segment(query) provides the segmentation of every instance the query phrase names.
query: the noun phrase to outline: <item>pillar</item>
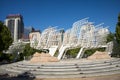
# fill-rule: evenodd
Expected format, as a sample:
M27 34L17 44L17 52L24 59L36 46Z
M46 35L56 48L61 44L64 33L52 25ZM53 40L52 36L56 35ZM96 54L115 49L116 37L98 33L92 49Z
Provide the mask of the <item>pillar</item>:
M14 42L17 42L18 40L18 18L16 18L14 24L15 24L14 29Z
M9 19L6 19L5 22L5 24L8 28L8 23Z

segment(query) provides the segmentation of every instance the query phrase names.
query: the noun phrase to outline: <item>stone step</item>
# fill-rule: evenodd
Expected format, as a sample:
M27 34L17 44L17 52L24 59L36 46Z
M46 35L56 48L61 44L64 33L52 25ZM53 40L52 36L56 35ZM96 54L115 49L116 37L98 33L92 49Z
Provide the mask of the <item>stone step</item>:
M120 67L120 64L116 65L112 65L102 66L93 67L89 67L85 68L87 67L81 68L79 67L78 69L82 70L80 71L84 71L87 70L85 71L91 70L95 70L106 69L113 68Z
M60 63L62 62L57 62L45 63L46 64L42 63L35 63L37 64L26 62L27 61L19 62L16 63L18 66L19 64L22 65L32 66L30 67L35 66L44 66L42 65L49 66L54 66L55 63L56 67L58 65L59 66L66 65L67 66L77 64L78 64L82 65L80 64L84 65L88 65L99 64L104 63L115 62L120 61L120 59L118 58L116 59L112 58L114 59L105 60L93 61L87 62L89 61L85 62L80 62L80 59L79 62L75 60L75 62L73 64L72 62L66 63L64 62Z
M120 59L112 59L108 60L98 61L93 62L79 63L78 62L72 63L61 63L57 64L53 63L39 64L30 64L27 62L20 62L4 65L3 64L2 69L5 69L9 74L14 75L21 74L25 72L29 72L36 76L37 77L42 77L47 78L44 76L50 77L48 78L53 77L60 77L58 78L65 77L80 77L93 76L104 75L111 74L115 74L120 73Z
M113 65L120 64L120 60L119 62L110 63L106 63L96 64L92 64L84 65L80 64L82 65L78 64L73 65L69 66L64 66L66 65L60 66L54 66L56 65L51 66L50 64L50 66L46 65L48 66L45 65L40 67L43 68L52 68L50 69L55 68L73 68L77 67L84 68L94 67L105 66Z
M55 75L55 74L74 74L75 73L76 74L80 73L83 74L84 73L84 74L88 74L88 73L99 73L99 72L105 72L106 71L120 70L120 67L109 67L109 68L108 67L106 68L104 67L104 68L100 68L98 69L98 66L97 69L94 69L94 70L93 69L87 69L87 70L82 68L81 69L74 69L74 70L73 69L71 70L71 69L66 70L65 69L61 71L61 70L41 70L41 69L40 70L26 70L26 69L24 70L24 69L19 70L18 68L17 69L7 69L8 71L11 71L11 72L17 72L18 73L26 72L29 71L35 74L36 73L36 74L54 74ZM64 70L65 70L65 71Z
M70 66L75 64L82 65L90 65L97 64L108 63L112 62L110 63L119 62L120 62L120 59L115 59L117 60L108 60L104 61L106 60L102 61L101 60L96 62L96 61L90 62L86 62L82 63L84 62L80 63L76 62L78 63L66 63L68 64L64 63L56 63L52 64L54 63L44 64L40 63L42 64L36 64L26 63L20 62L22 63L18 62L20 63L16 63L16 65L21 65L25 66L23 65L27 66L25 65L33 67L36 66L55 66L53 65L57 66L61 66L65 65L66 66Z
M84 78L87 77L96 76L109 75L116 74L120 74L120 71L114 71L110 72L105 72L99 73L85 74L78 74L72 75L74 74L70 75L40 75L34 74L36 78L73 78L80 77Z
M88 74L83 73L85 74L66 74L62 75L61 73L61 75L57 74L59 75L47 74L49 75L45 74L46 75L42 74L32 74L37 78L68 78L81 77L85 77L83 78L88 77L95 76L106 75L119 74L120 74L120 70L113 70L115 71L110 72L112 71L108 72L110 71L106 72L107 71L99 73L94 73L90 74L92 73ZM9 74L12 75L19 75L20 73L19 74L17 73L18 74L14 73Z
M31 73L37 75L35 74L40 75L71 75L75 74L73 75L80 74L80 72L78 71L72 71L66 72L68 71L64 72L54 72L48 71L50 72L43 72L45 71L41 72L31 71Z
M20 68L25 68L26 69L27 68L27 69L31 69L32 68L32 69L40 69L41 68L41 69L68 69L68 68L72 68L72 69L77 67L77 68L89 68L91 67L94 68L94 67L104 67L104 66L117 65L117 64L120 64L120 61L117 62L114 62L114 63L101 63L101 64L94 64L94 65L81 65L80 64L78 65L78 64L75 64L75 65L68 65L66 66L66 65L60 65L59 67L58 65L54 65L52 66L51 65L49 66L49 65L46 66L46 65L42 65L42 66L40 65L40 66L29 66L29 65L27 66L27 65L20 65L20 64L19 65L13 65L13 66L11 66L11 67L18 67L18 68L20 67ZM10 67L10 66L9 67Z
M78 69L76 72L85 73L91 73L102 72L109 71L120 70L120 67L116 68L117 67L113 68L108 68L95 70L83 70L85 71L81 70ZM74 72L74 71L32 71L30 72L34 72L39 73L37 72L44 73L42 72L47 73L55 73L56 74L58 72L59 75L59 73L63 73L68 72L66 73Z
M27 66L27 65L24 68L23 65L19 65L19 66L17 65L17 66L12 66L10 67L10 66L8 68L12 69L12 68L17 70L25 70L26 71L26 70L33 70L33 71L35 70L36 72L37 70L40 71L42 69L44 71L46 70L47 71L47 68L49 72L50 70L58 71L59 70L59 71L69 71L69 70L72 70L73 71L73 70L76 70L76 68L81 68L77 70L91 70L92 69L92 70L96 70L96 69L102 69L102 68L106 68L107 67L107 68L112 65L114 67L113 64L116 66L120 66L120 65L117 64L118 62L114 62L115 63L109 64L109 63L104 63L105 65L103 66L103 65L97 65L97 66L96 65L87 65L87 66L82 66L81 65L79 66L79 65L74 65L74 66L73 65L71 66L70 65L69 66L67 65L67 66L62 65L63 66L57 67L54 65L54 67L51 67L51 66L50 67L47 65L47 67L43 66L42 67L37 67L37 66L32 67L32 69L31 68L30 66ZM115 65L116 63L117 65ZM107 65L106 65L107 64Z
M49 68L29 68L25 67L27 68L22 67L18 67L14 66L9 69L23 70L37 71L69 71L82 70L93 70L102 69L113 68L117 66L119 66L120 68L120 64L116 65L108 65L104 66L90 67L86 67L88 68L79 66L76 67L76 66L73 68L69 67L71 68L65 68L67 67L63 68L51 68L53 69Z
M7 71L12 73L13 72L18 73L22 73L26 72L22 70L10 69L6 68L8 69L6 69Z
M114 68L108 68L104 69L92 70L86 70L80 72L82 73L87 74L90 73L88 74L94 73L107 72L109 71L110 72L117 70L120 71L120 67L116 67Z
M75 71L79 69L75 68L66 68L68 69L64 68L54 69L55 68L51 69L47 68L47 69L40 68L38 69L34 68L36 69L31 68L27 68L15 67L11 67L13 68L12 69L16 70L20 70L27 71L25 70L32 71ZM11 68L7 68L10 69L11 69Z

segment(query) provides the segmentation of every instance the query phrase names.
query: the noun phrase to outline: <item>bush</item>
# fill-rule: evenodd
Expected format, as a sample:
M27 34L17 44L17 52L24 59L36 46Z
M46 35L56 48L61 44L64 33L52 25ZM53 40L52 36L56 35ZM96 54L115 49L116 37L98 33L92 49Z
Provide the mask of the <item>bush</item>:
M48 53L50 51L47 49L40 49L42 50L35 49L31 47L30 48L30 44L26 44L24 49L23 52L24 53L20 53L19 58L19 60L23 60L24 59L24 55L27 59L30 55L31 56L36 52L42 53L40 52Z
M36 52L40 52L41 54L41 50L33 49L35 48L30 47L30 44L26 44L24 50L23 49L23 54L24 56L28 56L32 55Z
M105 50L105 48L96 48L92 49L89 49L85 50L83 57L84 58L85 58L91 55L97 51L98 51L104 52Z
M115 40L114 42L113 48L112 52L111 57L116 57L120 58L120 46Z
M74 49L70 49L66 52L66 56L70 58L75 58L77 55L80 49L81 48L76 48Z
M13 62L13 61L15 57L13 54L6 54L2 53L1 55L0 53L0 62L4 61L9 62L7 63Z
M58 56L59 52L59 50L57 49L54 55L56 58Z

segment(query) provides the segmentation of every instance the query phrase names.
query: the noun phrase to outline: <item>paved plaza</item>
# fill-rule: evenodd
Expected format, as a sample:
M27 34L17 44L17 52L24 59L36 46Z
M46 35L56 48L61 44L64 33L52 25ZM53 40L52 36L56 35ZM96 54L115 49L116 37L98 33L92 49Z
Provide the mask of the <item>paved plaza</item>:
M57 79L61 78L64 79L71 78L70 80L72 80L72 78L75 78L77 80L79 79L77 78L79 78L83 79L81 78L94 77L104 76L113 75L119 75L120 73L120 59L118 58L113 58L109 59L95 60L79 59L72 59L62 60L58 62L47 62L41 63L43 62L39 63L32 63L29 61L22 61L10 64L2 65L0 67L0 74L2 75L6 74L12 77L16 77L20 76L24 77L28 76L32 78L43 79ZM85 80L87 80L86 78Z

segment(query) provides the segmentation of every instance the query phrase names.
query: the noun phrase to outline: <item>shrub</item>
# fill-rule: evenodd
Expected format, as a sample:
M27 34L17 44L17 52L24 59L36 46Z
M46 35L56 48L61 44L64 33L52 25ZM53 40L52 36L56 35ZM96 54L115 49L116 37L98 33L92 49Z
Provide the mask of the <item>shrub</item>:
M89 49L85 50L83 57L84 58L85 58L91 55L97 51L103 51L101 52L105 51L105 48L92 48L94 49Z
M67 50L66 55L67 57L71 58L75 58L77 55L80 49L80 48L81 47L77 48Z

